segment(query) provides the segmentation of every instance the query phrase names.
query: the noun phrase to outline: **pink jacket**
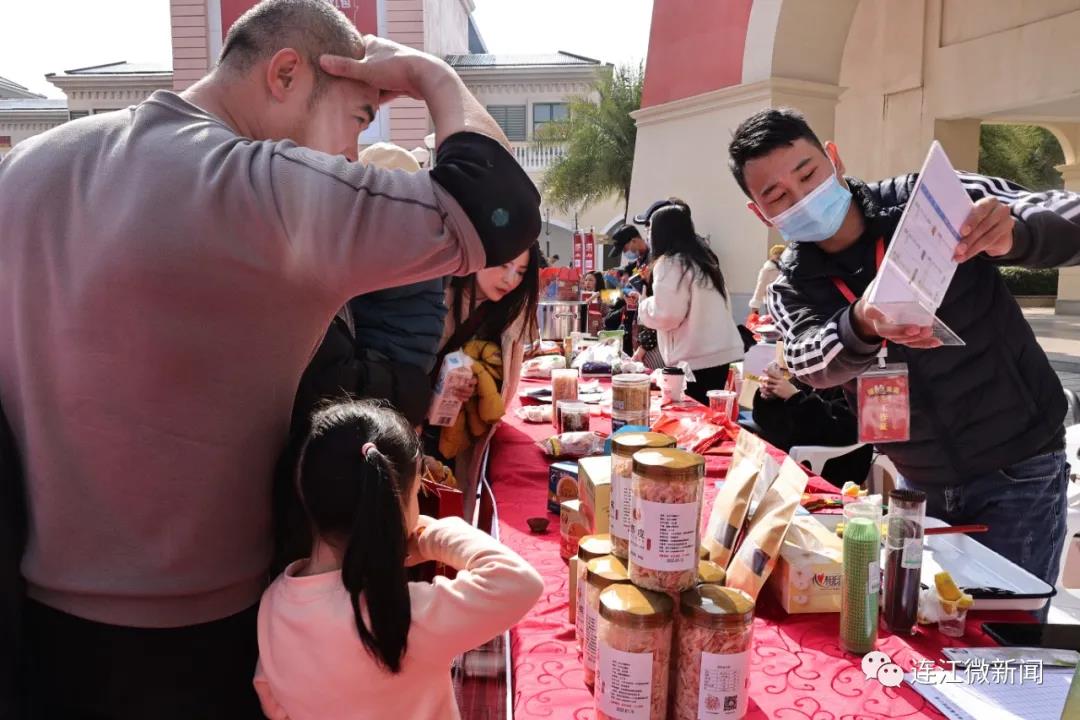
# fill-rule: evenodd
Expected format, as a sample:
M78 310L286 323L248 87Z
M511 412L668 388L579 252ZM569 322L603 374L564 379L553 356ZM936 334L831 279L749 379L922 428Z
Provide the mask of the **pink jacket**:
M395 675L378 666L359 640L348 594L337 571L299 578L295 574L305 561L294 563L264 592L258 616L259 661L254 681L265 714L272 720L455 720L460 717L451 683L450 669L453 658L492 639L518 621L535 603L544 588L540 576L526 561L496 540L458 518L446 518L430 524L419 540L423 557L448 564L459 571L455 579L437 578L434 583L410 583L412 622L401 672Z

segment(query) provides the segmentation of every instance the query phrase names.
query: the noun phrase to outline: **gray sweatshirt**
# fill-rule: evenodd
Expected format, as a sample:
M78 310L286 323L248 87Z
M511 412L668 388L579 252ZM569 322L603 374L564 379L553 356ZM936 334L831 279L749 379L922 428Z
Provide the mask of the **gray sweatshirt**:
M490 140L466 133L444 141L446 183L435 173L411 174L367 168L284 142L250 141L173 93L160 91L135 108L74 121L18 145L0 165L0 396L26 468L31 530L23 567L32 598L65 612L99 622L146 627L182 626L220 619L258 602L271 552L271 482L273 466L285 440L298 379L335 313L351 297L383 288L477 270L500 254L513 257L535 239L540 217L530 199L536 190ZM484 167L500 166L512 222L499 221L499 253L470 207L477 207L460 178L477 174L453 169L471 157Z

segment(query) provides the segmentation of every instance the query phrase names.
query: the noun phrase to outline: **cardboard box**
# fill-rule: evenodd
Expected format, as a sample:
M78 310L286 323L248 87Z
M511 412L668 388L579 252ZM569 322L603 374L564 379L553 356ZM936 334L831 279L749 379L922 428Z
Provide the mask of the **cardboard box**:
M611 456L606 456L583 458L578 461L578 496L581 501L582 511L586 517L591 534L604 534L609 532L610 499L611 487Z
M564 562L577 555L579 542L581 538L589 534L585 516L581 510L581 504L579 500L571 500L562 503L560 507L560 554Z
M549 512L557 514L560 512L560 505L565 501L578 499L578 462L556 462L549 465L549 480L547 508Z
M785 538L776 567L768 580L768 584L783 609L790 614L829 612L839 612L841 608L842 576L842 540L812 516L801 515L794 518Z

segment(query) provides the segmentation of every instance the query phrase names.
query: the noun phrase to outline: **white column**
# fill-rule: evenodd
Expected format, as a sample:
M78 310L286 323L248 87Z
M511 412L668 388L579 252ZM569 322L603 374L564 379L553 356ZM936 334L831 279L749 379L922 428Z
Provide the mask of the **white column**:
M1059 273L1058 295L1055 308L1057 314L1066 315L1080 315L1080 267L1060 268ZM1061 173L1065 189L1074 192L1080 192L1080 163L1073 163L1056 166L1057 170Z

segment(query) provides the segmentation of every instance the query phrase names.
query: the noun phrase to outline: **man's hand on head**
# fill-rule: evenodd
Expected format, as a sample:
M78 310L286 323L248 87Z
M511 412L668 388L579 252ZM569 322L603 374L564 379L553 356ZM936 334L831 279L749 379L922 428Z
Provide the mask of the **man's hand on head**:
M1015 222L1008 207L995 198L984 198L976 202L972 211L960 230L961 240L957 246L954 256L957 262L964 262L984 252L991 257L999 257L1011 252L1013 245L1013 231Z
M324 71L335 76L367 84L380 91L380 102L384 103L403 96L427 102L432 82L441 76L440 70L452 72L445 64L437 58L400 44L367 34L363 37L364 53L362 60L332 55L323 55L320 64Z

